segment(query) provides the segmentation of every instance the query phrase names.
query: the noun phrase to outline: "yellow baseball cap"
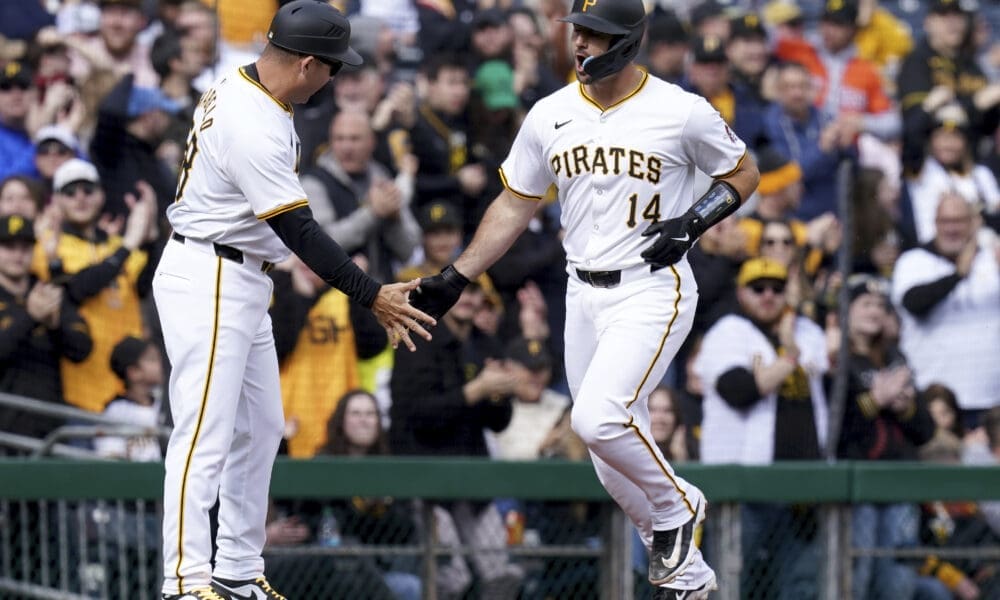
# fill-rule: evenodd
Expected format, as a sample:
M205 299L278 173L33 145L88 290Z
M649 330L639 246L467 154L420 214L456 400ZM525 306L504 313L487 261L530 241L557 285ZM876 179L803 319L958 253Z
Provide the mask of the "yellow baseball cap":
M786 267L778 261L768 258L761 257L750 259L744 262L739 271L737 278L737 286L743 287L755 281L762 279L771 279L775 280L786 281L788 276Z

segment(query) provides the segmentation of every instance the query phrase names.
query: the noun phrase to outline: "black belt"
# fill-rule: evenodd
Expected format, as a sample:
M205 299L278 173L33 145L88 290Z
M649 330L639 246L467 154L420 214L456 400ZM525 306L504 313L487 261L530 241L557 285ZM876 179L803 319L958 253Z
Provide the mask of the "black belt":
M603 288L609 288L617 286L621 281L621 270L605 271L587 271L576 269L576 273L580 279L594 287Z
M216 255L224 259L240 264L244 264L244 256L243 252L233 247L213 242L212 244ZM264 260L261 265L261 271L267 273L273 269L274 264ZM185 243L186 237L174 231L171 235L172 239L182 244Z

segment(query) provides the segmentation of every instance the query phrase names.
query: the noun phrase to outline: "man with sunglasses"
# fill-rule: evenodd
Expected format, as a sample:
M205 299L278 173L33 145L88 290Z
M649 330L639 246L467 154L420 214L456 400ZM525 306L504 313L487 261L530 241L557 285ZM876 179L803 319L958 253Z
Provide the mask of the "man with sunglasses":
M821 458L827 430L827 411L822 379L829 368L824 333L816 324L789 309L784 293L788 275L785 265L765 257L746 260L737 276L738 313L724 317L707 331L693 368L704 385L701 460L706 463L768 464L780 460L816 460ZM744 506L743 547L746 551L744 574L753 574L757 581L776 581L772 598L795 598L816 597L815 580L818 552L811 540L793 536L774 536L773 531L803 531L810 537L807 516L788 507ZM771 579L759 575L781 566Z
M164 600L281 599L264 576L263 551L271 469L284 429L277 357L268 309L274 287L266 272L293 253L328 284L372 311L396 348L401 341L414 350L411 332L430 339L420 322L435 325L435 320L406 303L419 281L381 285L360 270L314 220L298 176L301 144L294 128L292 103L304 103L345 65L360 66L361 58L350 46L350 23L326 1L295 0L281 7L269 26L268 44L257 61L225 74L206 91L196 107L175 196L166 213L173 230L157 269L153 287L171 370L169 394L174 425L165 460L163 544ZM208 510L219 500L214 568Z
M9 61L0 71L0 181L10 175L21 174L33 175L35 171L32 161L33 157L33 145L26 128L26 119L31 106L35 100L36 93L32 80L32 74L28 65L18 61Z
M53 178L58 168L77 155L79 148L79 141L72 131L64 125L49 125L39 129L35 135L34 164L40 177L49 192L52 191Z

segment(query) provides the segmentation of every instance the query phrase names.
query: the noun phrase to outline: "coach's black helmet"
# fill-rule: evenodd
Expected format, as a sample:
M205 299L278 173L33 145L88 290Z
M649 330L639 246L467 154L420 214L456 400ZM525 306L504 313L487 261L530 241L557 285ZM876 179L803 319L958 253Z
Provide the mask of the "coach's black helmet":
M645 9L642 0L574 0L571 13L561 20L581 27L612 36L611 44L607 52L599 56L588 59L582 68L594 81L622 70L638 53L646 23Z
M351 28L348 19L339 11L327 2L319 0L294 0L280 8L271 22L268 34L268 41L279 48L301 54L314 56L328 63L340 63L356 67L363 63L361 56L349 46Z

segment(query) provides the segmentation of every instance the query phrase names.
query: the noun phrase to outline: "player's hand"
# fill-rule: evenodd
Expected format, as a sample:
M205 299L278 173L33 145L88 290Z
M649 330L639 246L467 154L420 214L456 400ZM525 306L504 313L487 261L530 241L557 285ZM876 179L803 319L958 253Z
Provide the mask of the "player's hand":
M469 283L468 279L455 269L453 265L449 265L437 275L421 279L419 285L411 301L413 306L436 319L442 317L458 300L462 292Z
M691 211L679 217L658 222L651 225L642 233L642 237L658 236L648 248L641 253L641 257L651 266L651 271L655 271L677 263L692 246L702 232L701 219Z
M409 334L413 331L428 341L432 336L421 324L436 325L436 319L408 303L410 293L417 288L421 281L419 278L406 282L382 285L371 308L373 313L379 322L386 330L393 348L397 348L401 340L411 352L417 349Z

